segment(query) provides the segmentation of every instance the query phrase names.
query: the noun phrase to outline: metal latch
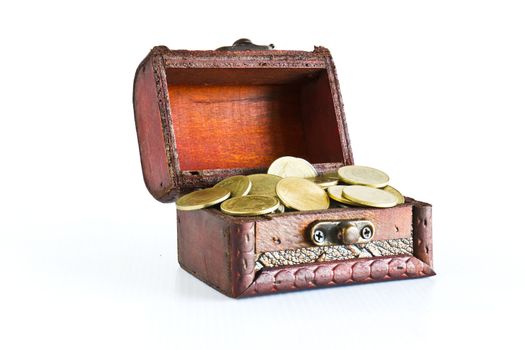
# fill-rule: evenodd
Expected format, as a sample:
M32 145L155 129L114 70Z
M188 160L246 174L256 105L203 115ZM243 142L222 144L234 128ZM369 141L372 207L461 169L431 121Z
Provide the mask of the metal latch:
M270 50L274 48L274 44L264 45L257 45L252 43L251 40L244 38L234 41L233 45L229 46L224 46L217 49L215 50L222 51L243 51L254 50L258 51L265 50Z
M312 224L309 229L309 235L310 239L315 245L320 246L340 245L342 244L346 245L362 243L366 243L371 240L375 232L375 228L371 221L365 220L342 220L338 221L317 221Z

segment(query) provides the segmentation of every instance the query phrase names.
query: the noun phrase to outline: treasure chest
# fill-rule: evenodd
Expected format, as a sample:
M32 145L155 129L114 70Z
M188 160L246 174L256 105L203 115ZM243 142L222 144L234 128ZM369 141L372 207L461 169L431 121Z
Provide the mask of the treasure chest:
M281 156L293 156L307 159L320 174L332 173L341 167L354 164L335 66L329 51L323 47L315 47L313 51L274 50L272 45L256 45L244 38L233 45L205 51L171 50L164 46L154 47L138 67L134 82L133 103L144 181L152 196L162 202L169 203L186 193L213 185L229 176L264 173L272 161ZM432 264L432 218L429 204L406 198L404 203L387 209L359 207L334 207L324 210L286 212L249 217L238 217L225 214L215 207L191 211L177 210L178 259L182 268L210 286L231 297L242 297L331 286L422 277L434 275ZM341 232L354 233L353 238L341 240Z

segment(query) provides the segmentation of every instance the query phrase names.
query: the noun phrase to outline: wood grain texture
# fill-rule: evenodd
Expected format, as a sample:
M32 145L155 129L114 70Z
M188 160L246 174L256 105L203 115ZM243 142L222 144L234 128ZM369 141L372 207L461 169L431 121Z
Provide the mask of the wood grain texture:
M305 146L309 162L316 163L342 162L342 148L349 145L342 146L342 139L339 133L338 119L335 106L338 102L332 91L327 71L325 70L319 75L318 79L306 82L302 87L301 92L301 102L302 122L306 141Z
M169 83L170 103L180 169L183 171L267 167L277 158L285 155L302 157L313 163L344 162L332 95L326 71L322 70L317 74L311 73L311 69L296 69L292 71L285 69L197 69L197 71L208 71L208 75L199 72L200 81L193 75L188 76L188 70L177 69L179 76L172 70L168 70L169 80L177 83ZM180 85L181 82L192 82L192 85Z
M177 233L178 255L179 263L184 269L211 286L228 295L232 295L232 272L230 256L231 249L230 244L230 238L231 230L234 225L229 221L209 210L199 210L195 211L177 211Z
M292 212L283 214L271 215L271 219L266 221L258 221L256 224L256 253L311 247L313 245L305 235L308 226L313 222L317 220L328 220L361 219L369 220L375 225L376 231L372 240L384 240L410 237L412 233L412 205L408 203L387 209L367 208L352 208L330 209L324 211L306 212Z
M281 155L296 155L310 160L320 173L332 172L344 165L354 164L335 67L329 50L317 46L313 52L297 51L204 51L170 50L162 45L154 48L138 67L134 83L133 102L144 180L149 191L158 201L171 202L181 194L202 187L208 187L229 176L264 172L271 161ZM370 209L348 208L309 212L299 212L248 218L238 218L226 215L214 208L187 212L178 211L178 243L179 263L185 270L226 295L236 297L354 283L429 276L433 275L431 213L430 205L408 199L405 205L387 209ZM371 219L378 228L375 239L404 238L413 227L414 256L401 256L314 263L296 266L255 269L257 252L281 250L290 247L300 247L307 244L301 234L309 223L321 219L346 219Z
M193 211L177 211L177 235L179 264L182 268L213 288L228 296L237 297L252 284L255 278L255 225L252 219L238 218L226 215L215 209L204 209Z
M332 171L340 166L353 163L338 84L332 59L327 49L317 46L313 52L275 50L263 52L247 51L228 52L222 51L194 51L180 50L172 51L165 47L155 47L139 67L138 72L152 61L154 86L135 85L134 94L136 101L148 88L152 102L154 96L158 104L158 112L152 113L135 109L139 142L141 148L148 148L148 143L156 143L148 152L141 152L142 163L152 165L143 169L148 188L153 196L163 202L173 201L183 192L211 185L229 176L259 172L269 165L270 159L283 155L303 156L316 166ZM245 125L248 132L234 143L231 126L241 130ZM153 135L141 129L149 129L151 125L159 125L159 118L162 129L162 135L156 129ZM206 139L213 141L204 143L190 140L193 131L199 140ZM213 127L205 130L204 123L211 123ZM194 130L188 131L189 124L194 125ZM318 113L309 113L313 107ZM254 146L261 141L259 149Z
M225 215L216 209L207 209L195 211L178 211L178 245L179 263L187 271L224 294L233 297L245 296L360 282L367 282L406 278L430 276L435 274L432 268L431 226L431 212L428 204L408 199L408 205L402 207L414 212L414 230L414 256L361 258L329 262L318 262L293 266L285 266L266 268L256 272L256 226L274 220L266 216L242 218ZM299 217L303 219L315 219L319 214L297 212L279 215L286 220L293 220ZM329 209L339 215L348 216L355 209ZM392 211L393 216L396 208L380 209L385 212ZM296 235L296 231L288 234Z
M305 153L306 145L301 118L298 86L278 85L231 85L213 86L171 85L169 90L174 129L177 139L177 147L181 170L196 170L233 168L268 167L274 159L284 155L307 157Z
M235 67L223 68L204 68L188 67L166 68L166 74L168 85L183 85L204 86L247 85L298 85L303 84L309 81L315 81L320 74L325 71L324 66L320 68L299 67L289 68L282 67L276 68L271 68L264 65L260 68L251 68L245 67L239 68Z

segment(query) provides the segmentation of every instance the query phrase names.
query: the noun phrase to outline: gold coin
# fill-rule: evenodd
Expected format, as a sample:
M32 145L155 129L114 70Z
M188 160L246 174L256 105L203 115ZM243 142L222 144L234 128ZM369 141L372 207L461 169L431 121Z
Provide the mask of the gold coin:
M345 198L344 198L342 193L344 188L348 187L349 186L341 185L337 185L335 186L331 186L327 188L327 192L329 197L338 202L341 203L349 205L359 206L360 205Z
M176 202L177 209L182 210L195 210L204 208L212 206L221 202L225 200L230 196L230 192L224 188L216 187L206 189L194 191L179 198Z
M387 174L379 170L370 167L362 166L351 165L342 167L338 170L338 174L341 180L349 184L356 185L363 185L377 188L381 188L387 186L389 181L389 178Z
M251 191L250 189L249 195L260 195L273 196L277 196L275 188L277 184L282 178L278 176L267 174L254 174L247 176L252 184Z
M391 186L386 186L383 190L388 192L392 194L396 197L397 201L397 204L401 204L405 203L405 199L404 197L398 190Z
M355 203L366 206L382 208L394 207L397 203L396 197L392 194L381 189L366 186L356 185L348 186L343 189L343 197Z
M280 204L277 198L268 196L252 195L232 198L225 201L221 204L221 209L225 214L240 216L247 216L267 214L277 210Z
M318 175L320 176L305 178L310 181L311 181L319 186L324 189L328 188L328 187L337 185L338 181L338 180L337 176L336 178L326 175Z
M321 176L325 176L325 177L334 179L339 180L339 176L338 176L337 172L332 172L324 174Z
M310 181L302 178L292 177L282 179L277 185L276 190L279 198L285 206L298 210L315 210L328 209L330 202L329 198L326 192L317 185Z
M290 177L300 177L298 178L316 177L318 174L314 167L307 161L301 158L293 157L289 156L285 156L277 159L271 164L268 170L268 174L271 174L279 176L283 178Z
M243 196L247 195L250 191L252 184L250 180L247 176L237 175L239 176L235 176L229 177L217 183L214 187L220 187L225 189L231 192L231 197L236 197Z

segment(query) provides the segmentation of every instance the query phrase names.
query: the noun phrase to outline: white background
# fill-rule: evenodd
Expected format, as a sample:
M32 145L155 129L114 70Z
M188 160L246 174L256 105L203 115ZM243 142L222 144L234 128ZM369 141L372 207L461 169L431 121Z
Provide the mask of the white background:
M0 9L0 349L86 349L265 348L395 348L477 346L517 348L522 345L524 302L523 230L524 176L523 169L525 98L525 10L522 1L389 1L347 2L223 1L208 2L124 2L92 1L88 3L45 1L2 2ZM356 162L384 169L402 193L434 204L435 278L319 290L232 301L185 273L177 264L175 207L154 201L143 185L131 101L134 70L152 46L162 44L172 48L211 49L231 43L242 36L261 44L274 43L277 48L312 50L314 44L330 48L336 62Z

